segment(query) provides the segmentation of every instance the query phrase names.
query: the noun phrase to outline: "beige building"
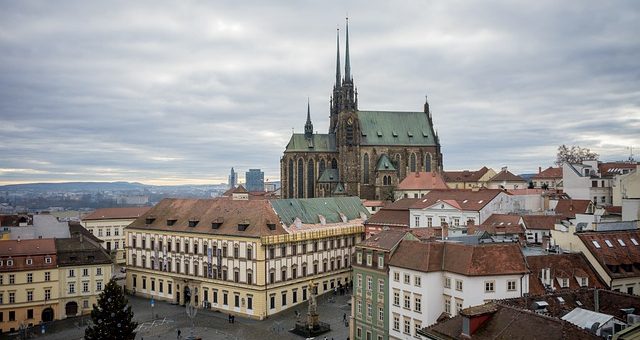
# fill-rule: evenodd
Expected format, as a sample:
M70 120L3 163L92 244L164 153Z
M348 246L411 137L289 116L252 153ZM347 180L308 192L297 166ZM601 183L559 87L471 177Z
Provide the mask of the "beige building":
M54 239L34 239L32 240L6 240L0 241L0 334L17 331L21 326L38 325L41 321L48 322L58 318L58 281L57 258Z
M628 198L640 198L640 165L637 165L636 169L630 171L623 174L618 174L613 178L612 191L612 206L622 206L622 200Z
M462 170L464 171L444 171L443 176L446 183L450 189L470 189L475 188L488 187L489 180L496 176L496 172L492 169L485 167L483 167L476 171Z
M350 258L356 243L361 240L364 230L363 222L370 215L357 197L269 200L220 199L165 199L125 229L127 248L127 276L126 287L137 295L184 304L190 303L198 306L257 319L261 319L302 303L309 297L308 285L311 280L318 284L318 295L331 291L351 282Z
M124 246L125 242L123 229L144 213L150 209L150 207L127 207L123 208L107 208L99 209L88 215L82 218L82 225L91 233L103 241L102 245L108 252L112 252L116 263L125 263L125 257Z

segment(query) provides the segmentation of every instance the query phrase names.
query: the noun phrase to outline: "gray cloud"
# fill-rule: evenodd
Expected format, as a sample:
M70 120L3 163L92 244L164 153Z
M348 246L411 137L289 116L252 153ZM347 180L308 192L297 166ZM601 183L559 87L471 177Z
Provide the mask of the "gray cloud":
M147 182L197 183L224 181L231 165L242 171L250 167L262 167L273 180L279 176L279 159L293 128L301 132L305 120L306 98L310 98L315 130L324 131L328 128L328 101L334 76L336 24L342 27L344 13L351 15L351 62L363 109L420 110L427 92L440 136L447 169L509 166L518 173L552 164L558 144L577 144L594 149L604 160L626 159L629 146L640 147L640 39L636 36L640 5L632 1L453 2L449 1L362 2L242 2L187 2L110 3L24 1L3 3L0 27L0 182L75 180L131 180Z

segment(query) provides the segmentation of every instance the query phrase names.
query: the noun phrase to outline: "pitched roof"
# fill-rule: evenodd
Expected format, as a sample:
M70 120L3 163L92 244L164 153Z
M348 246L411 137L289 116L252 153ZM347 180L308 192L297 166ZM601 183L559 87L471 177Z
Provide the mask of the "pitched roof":
M471 245L448 242L423 242L408 240L403 240L389 262L390 265L424 272L441 271L441 270L468 276L502 275L527 273L528 271L525 260L519 245L515 243ZM494 264L500 262L500 267Z
M83 220L92 220L115 219L133 219L137 218L146 212L152 207L125 207L121 208L104 208L95 210L94 212L81 219Z
M529 278L529 293L532 295L540 295L546 293L545 287L542 280L542 270L546 268L550 268L550 274L553 285L556 290L577 290L582 288L576 277L587 277L587 283L589 288L606 288L596 272L593 270L585 256L581 253L571 253L569 254L553 254L527 257L527 262L531 271ZM565 288L561 288L556 280L558 278L569 278L569 287Z
M443 177L446 182L475 182L479 181L481 177L485 175L489 170L487 167L482 167L481 169L474 171L465 170L461 171L443 171Z
M461 315L441 321L418 332L437 339L461 339L465 338L476 339L527 339L532 338L547 339L565 339L569 340L590 339L601 339L600 337L561 319L550 317L500 303L490 303L491 308L481 307L473 307L461 310ZM489 315L471 336L467 337L462 334L463 328L463 315L468 313L470 309L485 308L483 315Z
M599 172L604 175L622 174L622 170L625 169L631 170L636 169L639 163L633 162L609 162L605 163L598 163Z
M12 214L8 215L0 215L0 226L5 227L15 227L20 226L21 223L26 223L26 225L33 225L33 215L21 214Z
M326 219L326 223L335 223L342 222L341 214L349 220L358 219L363 215L368 217L370 214L367 209L363 206L361 200L357 197L332 197L330 198L287 199L273 200L269 201L280 221L288 225L298 218L305 224L316 224L321 223L319 216L320 214Z
M379 171L396 171L396 167L394 165L390 160L386 154L382 154L379 158L376 166L376 170Z
M560 222L563 216L559 215L521 215L526 229L541 230L552 230L555 228L555 224Z
M325 169L320 176L318 180L319 183L335 183L339 181L339 176L338 169Z
M562 179L563 177L563 172L562 167L548 167L548 168L540 172L532 177L534 179L558 179L558 178Z
M483 224L493 226L505 226L520 225L520 216L511 214L493 214L487 218Z
M640 230L636 229L634 230L610 231L590 231L577 233L578 236L589 251L612 278L640 277Z
M296 134L294 133L286 147L284 153L293 152L335 152L337 151L336 147L335 134L313 134L311 139L307 139L304 134Z
M9 240L4 240L0 241L0 257L10 257L31 255L54 254L56 251L54 239L44 238L42 239Z
M279 221L279 219L268 200L238 200L216 199L184 199L166 198L161 201L145 214L130 224L127 228L154 230L161 230L192 233L198 233L218 235L231 235L251 237L257 237L271 235L285 234L286 232ZM248 224L249 226L243 231L238 230L238 224ZM267 225L275 223L275 227L272 231ZM169 226L168 220L176 220ZM197 221L194 227L190 227L190 220L192 225ZM216 228L212 228L215 223Z
M516 175L505 169L496 174L496 175L489 180L491 182L504 182L502 181L511 182L526 182L526 180L521 177Z
M523 226L520 223L502 222L504 224L496 223L492 223L488 224L485 220L485 223L478 225L469 225L467 229L467 234L474 234L478 232L486 232L492 235L499 235L506 234L513 235L511 234L520 235L524 235L525 231Z
M84 237L73 237L71 238L63 238L55 239L58 265L63 266L89 265L96 264L109 264L113 262L110 257L100 245Z
M387 205L374 214L366 221L366 225L392 226L403 227L409 227L409 208L421 199L417 198L404 198Z
M556 214L561 215L565 218L575 218L575 214L582 214L587 213L590 206L592 206L592 202L589 200L567 199L558 200L555 210Z
M358 247L362 247L375 248L388 251L392 250L405 236L408 231L406 230L384 230L369 237L365 240L357 244Z
M232 193L248 193L248 192L243 185L239 184L236 188L233 189Z
M439 173L435 172L408 172L406 177L401 181L397 187L397 190L421 190L444 189L448 189L448 187Z
M74 221L71 221L68 223L69 227L69 232L71 237L78 237L81 235L90 239L94 241L95 242L100 243L105 242L94 235L85 228L78 222Z
M462 210L469 211L479 211L498 195L504 191L497 189L483 189L478 190L462 189L432 190L410 207L413 209L422 209L427 208L435 204L439 201L452 200L456 201Z
M412 145L433 146L437 145L433 129L426 113L422 112L370 111L357 111L361 135L360 145Z

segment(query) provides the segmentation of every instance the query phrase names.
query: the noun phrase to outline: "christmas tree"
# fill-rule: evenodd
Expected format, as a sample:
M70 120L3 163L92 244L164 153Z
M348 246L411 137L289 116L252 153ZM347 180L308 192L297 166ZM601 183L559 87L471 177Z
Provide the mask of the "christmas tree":
M98 299L98 305L94 304L91 314L93 325L85 329L85 339L90 340L114 339L129 340L135 339L134 331L138 325L137 322L132 321L133 313L121 287L117 285L116 281L112 279L105 287L104 291L100 295Z

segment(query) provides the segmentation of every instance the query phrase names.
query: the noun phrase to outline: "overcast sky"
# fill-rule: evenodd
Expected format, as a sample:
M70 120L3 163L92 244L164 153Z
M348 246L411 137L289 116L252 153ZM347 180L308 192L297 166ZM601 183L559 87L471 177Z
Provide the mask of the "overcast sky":
M0 1L0 184L53 181L138 181L149 184L224 183L233 165L242 177L248 168L262 168L270 180L279 179L279 160L293 129L302 133L309 96L314 129L324 134L328 130L329 98L335 76L335 28L343 29L345 16L349 14L352 70L359 93L359 109L420 111L427 93L439 135L446 170L509 166L514 173L533 172L553 164L558 144L581 145L599 153L602 160L628 159L630 146L640 151L640 1L361 1L156 1L142 2L120 1Z

